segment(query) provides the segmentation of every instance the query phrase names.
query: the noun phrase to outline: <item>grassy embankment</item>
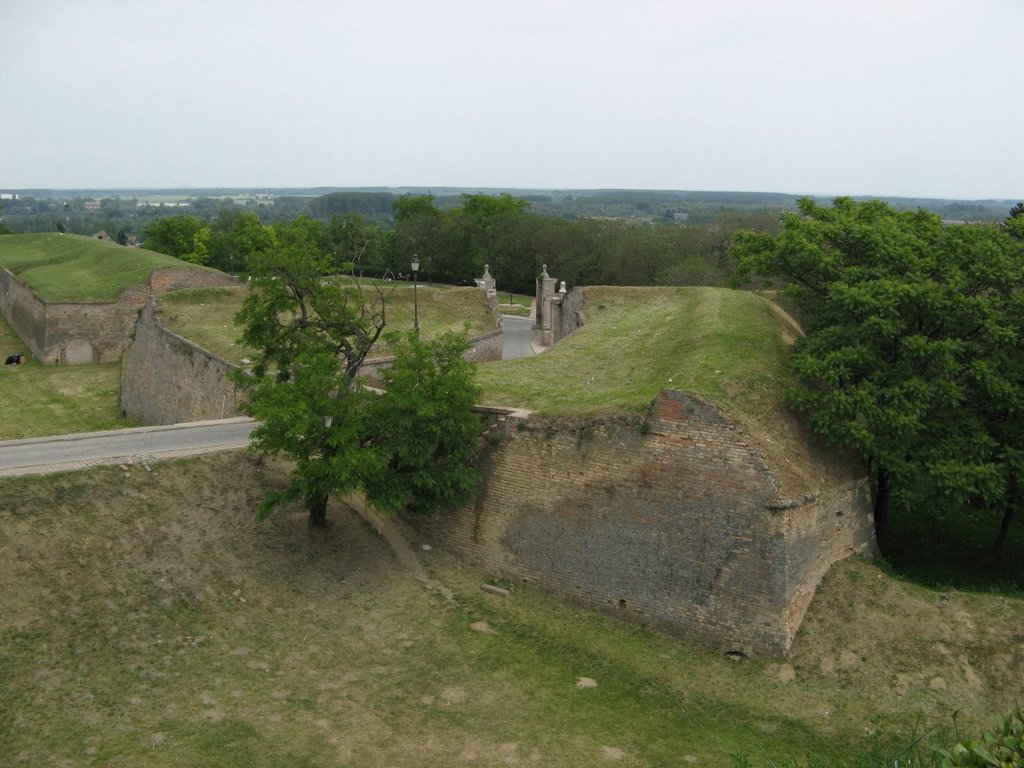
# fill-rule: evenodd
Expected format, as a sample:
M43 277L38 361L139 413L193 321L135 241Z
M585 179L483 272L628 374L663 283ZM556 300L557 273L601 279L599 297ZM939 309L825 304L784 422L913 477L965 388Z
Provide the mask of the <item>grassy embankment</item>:
M471 338L497 330L494 317L485 305L482 292L475 288L419 285L414 302L413 284L404 282L385 284L374 281L362 281L369 301L376 298L376 290L381 290L386 297L388 328L400 331L413 329L416 302L421 332L427 338L447 331L464 332ZM237 288L193 289L173 293L162 297L158 306L158 316L165 327L225 359L236 363L252 352L237 345L241 330L233 321L248 290L244 285ZM374 350L373 357L387 354L386 345L382 341Z
M112 242L78 235L44 234L0 236L0 264L15 274L41 298L50 301L114 301L127 286L146 282L154 269L166 266L185 266L202 269L175 258L144 249L127 248Z
M782 324L768 302L750 293L716 288L594 288L588 288L583 308L584 326L541 356L484 365L479 370L487 401L492 404L522 407L550 415L588 415L624 409L635 410L645 406L664 388L675 388L703 395L739 414L753 416L777 409L782 390L792 382L786 364Z
M427 591L394 560L381 540L341 505L332 505L329 530L311 536L297 507L257 524L252 513L262 492L283 482L283 466L238 452L123 471L111 466L39 480L19 478L0 481L0 582L18 587L0 591L0 751L12 765L183 766L426 766L514 764L556 766L730 766L730 753L795 760L809 753L850 760L871 743L869 732L947 722L955 707L972 727L1012 704L1024 666L1023 637L1007 636L1006 628L1024 626L1024 604L993 597L931 592L886 578L869 565L852 560L829 575L786 662L733 662L659 634L576 609L524 587L503 599L478 589L486 577L437 552L421 553L433 575L454 592L454 602ZM593 678L597 688L576 687L579 678Z
M32 358L26 366L5 366L2 371L3 395L0 399L0 440L103 430L129 425L119 417L118 402L120 367L117 363L92 366L43 366ZM179 260L149 251L127 248L93 238L52 234L0 236L0 265L12 271L41 297L51 301L74 300L113 300L129 285L145 282L153 268L183 264ZM16 352L29 353L28 349L0 317L0 351L5 357Z

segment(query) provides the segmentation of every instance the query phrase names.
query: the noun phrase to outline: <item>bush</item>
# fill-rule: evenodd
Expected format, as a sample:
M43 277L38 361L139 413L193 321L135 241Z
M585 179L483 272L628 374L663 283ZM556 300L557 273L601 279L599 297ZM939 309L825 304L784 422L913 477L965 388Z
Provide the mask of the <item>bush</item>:
M979 739L967 739L959 741L949 750L936 750L942 756L942 768L1024 768L1024 717L1020 708L1008 715L1000 715L997 719L997 725L995 731L985 731Z

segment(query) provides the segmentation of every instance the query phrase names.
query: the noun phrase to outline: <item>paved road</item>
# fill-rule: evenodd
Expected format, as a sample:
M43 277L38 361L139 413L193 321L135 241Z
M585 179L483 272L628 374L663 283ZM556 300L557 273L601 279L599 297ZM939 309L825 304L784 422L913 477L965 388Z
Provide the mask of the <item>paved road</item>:
M0 441L0 477L66 471L104 464L136 463L244 447L248 445L250 433L256 424L250 418L231 419L152 427L146 427L21 440ZM534 344L533 319L507 316L503 320L503 360L532 356L539 353Z
M530 318L510 316L503 316L502 320L503 328L503 360L532 356L536 353L532 346L535 333L532 329L534 321Z
M253 420L245 418L230 419L164 426L135 428L100 432L0 442L0 476L36 474L77 469L103 464L135 463L244 447L248 445L250 433L256 424Z

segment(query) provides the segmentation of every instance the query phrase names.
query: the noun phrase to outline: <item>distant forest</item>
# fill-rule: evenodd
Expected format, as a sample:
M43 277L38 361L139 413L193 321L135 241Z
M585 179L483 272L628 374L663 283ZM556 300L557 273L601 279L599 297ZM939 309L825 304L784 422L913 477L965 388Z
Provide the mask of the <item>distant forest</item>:
M486 263L502 289L531 293L534 279L546 264L551 275L573 284L726 285L736 270L729 253L733 233L743 228L768 233L777 232L782 212L797 210L798 196L774 193L613 190L535 190L383 188L341 189L307 189L97 190L0 190L0 231L19 233L58 231L92 236L101 233L123 244L137 244L234 273L246 271L246 254L258 243L296 234L337 270L359 269L369 274L408 272L413 252L420 257L426 277L460 284L480 275ZM994 200L976 201L883 198L896 209L926 209L949 221L1001 221L1016 201Z

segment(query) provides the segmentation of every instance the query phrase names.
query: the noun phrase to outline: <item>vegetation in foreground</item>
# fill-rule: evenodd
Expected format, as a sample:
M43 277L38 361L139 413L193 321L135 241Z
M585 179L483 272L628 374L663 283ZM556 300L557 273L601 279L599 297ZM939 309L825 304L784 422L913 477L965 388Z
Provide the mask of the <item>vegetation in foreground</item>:
M114 301L128 286L146 283L154 268L170 266L190 266L176 258L148 250L128 248L111 242L78 235L49 233L30 235L9 235L0 237L0 265L10 270L42 299L49 301L90 300Z
M17 478L0 481L0 582L18 587L0 592L0 751L12 765L183 766L428 766L513 763L567 766L730 766L734 755L747 755L754 764L818 758L851 766L871 747L891 757L914 729L941 728L928 736L948 746L951 713L959 708L961 729L974 734L1012 707L1024 672L1024 638L1006 630L1024 626L1024 602L996 597L930 591L889 578L868 563L848 560L828 575L787 660L737 662L554 600L515 584L510 599L487 594L478 588L488 577L434 552L421 553L433 576L454 591L452 602L429 591L396 563L380 539L338 504L325 531L311 535L299 505L257 524L253 514L264 493L283 484L287 468L235 452L191 460L153 463L151 472L108 467L38 479ZM577 687L581 678L593 679L597 688Z
M252 450L292 459L296 463L285 489L268 493L260 508L261 517L282 504L301 498L310 512L310 526L324 527L330 497L358 491L378 510L426 514L459 508L469 500L480 479L471 462L479 446L480 422L472 410L481 395L474 382L475 365L464 357L470 346L465 338L449 332L425 342L416 327L405 336L392 332L387 343L395 359L381 374L384 391L371 391L356 377L388 327L389 301L397 286L387 283L364 286L360 281L324 281L325 262L316 255L304 230L281 232L280 247L249 257L256 281L235 319L243 328L241 342L255 351L251 368L233 372L236 385L249 391L246 409L258 422L250 437Z

